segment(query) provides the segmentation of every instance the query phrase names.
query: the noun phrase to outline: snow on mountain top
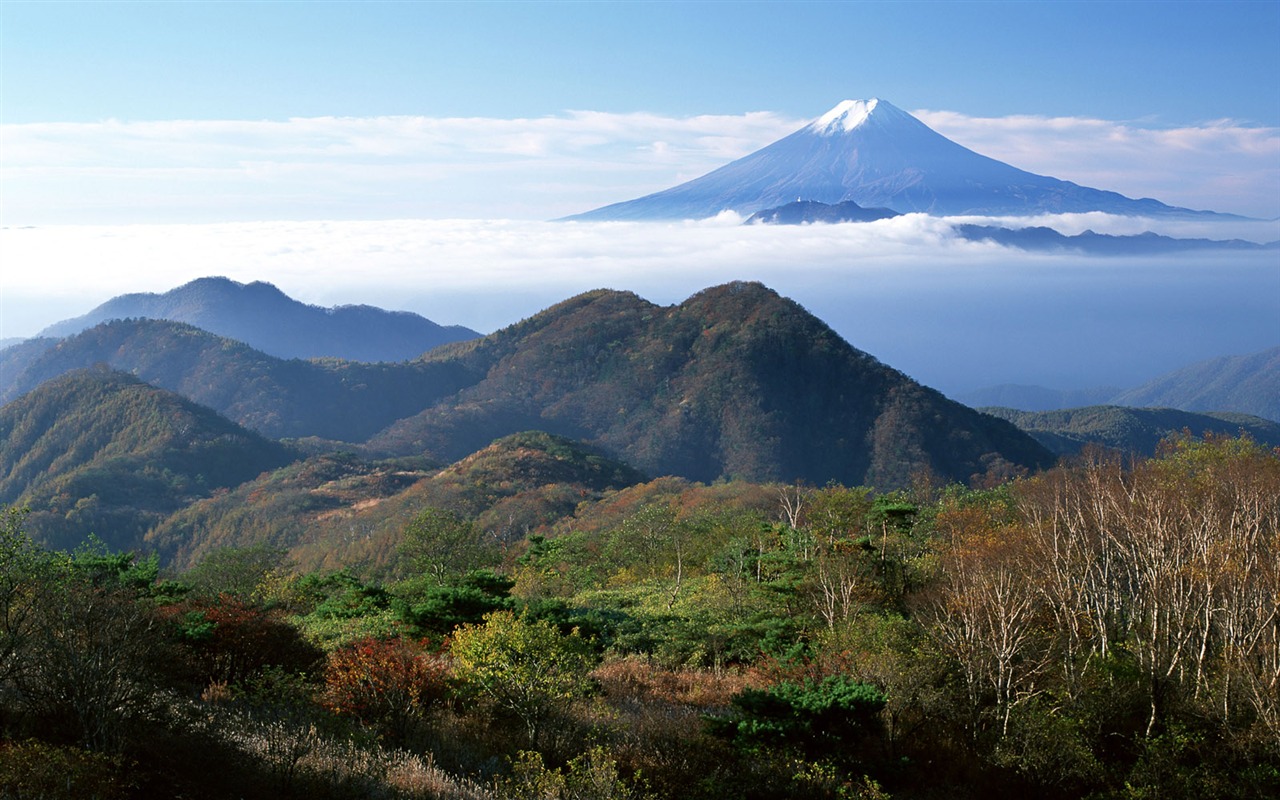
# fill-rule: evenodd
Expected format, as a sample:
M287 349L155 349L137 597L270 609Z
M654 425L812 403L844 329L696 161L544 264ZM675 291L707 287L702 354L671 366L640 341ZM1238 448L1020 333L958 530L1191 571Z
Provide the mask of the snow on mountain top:
M819 134L828 135L844 132L848 132L856 128L866 120L879 103L878 99L867 100L844 100L816 120L810 127Z

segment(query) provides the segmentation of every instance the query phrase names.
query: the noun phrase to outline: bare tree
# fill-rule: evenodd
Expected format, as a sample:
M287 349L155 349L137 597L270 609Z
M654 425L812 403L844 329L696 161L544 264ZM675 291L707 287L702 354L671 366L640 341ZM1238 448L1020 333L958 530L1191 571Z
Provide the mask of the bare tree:
M1039 592L1024 569L1018 530L1005 527L980 508L967 508L940 515L939 527L947 539L940 552L936 590L926 606L929 632L944 652L956 661L964 679L974 717L972 734L978 735L977 715L987 695L993 697L1003 735L1007 733L1012 707L1037 693L1035 680L1046 661Z

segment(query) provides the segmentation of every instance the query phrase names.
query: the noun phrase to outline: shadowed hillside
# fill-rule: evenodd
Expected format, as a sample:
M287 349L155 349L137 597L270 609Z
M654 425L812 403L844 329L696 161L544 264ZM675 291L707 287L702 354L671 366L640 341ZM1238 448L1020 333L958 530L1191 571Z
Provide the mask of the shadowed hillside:
M131 373L148 382L180 394L262 434L273 438L313 436L351 442L361 441L397 419L413 413L464 385L448 364L365 364L356 362L284 360L267 355L244 344L180 323L155 320L110 321L33 353L46 339L0 352L0 402L6 402L65 372L100 364Z
M19 503L33 509L27 523L52 546L74 547L92 532L116 548L134 548L151 525L190 502L288 463L296 454L174 394L152 387L128 375L102 370L77 371L50 382L0 410L0 503Z
M627 292L598 291L581 295L483 339L443 347L424 357L424 363L448 364L480 377L475 385L374 437L370 446L401 454L425 452L442 459L460 458L499 436L534 427L595 443L650 474L672 474L707 482L721 477L902 486L920 469L966 483L975 474L1046 465L1049 454L1007 423L972 411L915 382L851 346L802 307L755 283L735 283L706 290L675 307L659 307Z

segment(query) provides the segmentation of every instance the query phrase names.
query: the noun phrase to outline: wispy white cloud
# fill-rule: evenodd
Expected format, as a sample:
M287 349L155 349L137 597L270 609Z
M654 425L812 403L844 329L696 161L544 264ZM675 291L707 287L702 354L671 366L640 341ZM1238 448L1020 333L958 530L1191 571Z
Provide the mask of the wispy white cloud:
M473 217L549 218L569 214L700 174L788 133L802 123L762 111L733 116L664 117L651 114L611 114L581 111L554 117L522 119L402 117L331 117L265 121L184 121L23 124L0 126L0 172L6 183L0 214L9 222L159 222L306 218Z
M282 120L55 123L0 126L0 218L7 223L162 222L279 219L494 218L549 219L642 195L695 177L780 138L806 123L767 112L687 117L576 111L542 118L323 117ZM1174 204L1266 217L1280 216L1280 130L1218 122L1173 129L1094 119L1025 117L977 118L947 111L916 111L921 120L964 145L1024 169L1138 197L1150 196Z
M1267 218L1280 217L1280 129L1241 125L1230 120L1219 120L1192 127L1160 127L1088 118L1021 116L982 119L948 111L918 110L912 113L938 132L971 149L1023 169L1134 197L1153 197L1169 204Z

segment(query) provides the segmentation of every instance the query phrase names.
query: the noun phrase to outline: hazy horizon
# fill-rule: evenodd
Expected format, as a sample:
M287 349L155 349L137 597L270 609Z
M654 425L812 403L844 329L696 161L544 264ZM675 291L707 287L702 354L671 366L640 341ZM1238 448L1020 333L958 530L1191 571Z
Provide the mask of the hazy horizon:
M0 231L5 250L20 258L58 264L95 263L97 279L49 270L30 280L8 280L3 300L5 335L32 335L50 323L80 315L117 294L167 291L199 277L224 276L245 283L264 279L301 302L322 305L366 304L418 313L440 324L460 324L488 334L580 292L601 288L632 291L656 304L672 305L709 286L736 280L756 280L802 304L853 345L934 388L953 394L1000 383L1036 384L1065 389L1108 385L1131 386L1174 368L1215 356L1244 354L1280 344L1280 278L1275 251L1194 253L1155 257L1102 257L1033 253L955 238L945 219L910 215L875 223L807 226L742 226L736 217L685 223L564 223L480 220L411 220L364 222L223 223L206 225L38 227ZM1125 233L1140 221L1094 213L1037 219L1069 232L1089 229ZM1275 223L1259 226L1278 239ZM116 282L124 270L131 274L127 286Z
M1280 3L1077 3L447 3L238 3L0 2L0 339L27 336L122 293L167 290L204 275L270 281L294 298L319 305L367 303L489 332L588 288L624 289L665 305L727 280L758 280L805 305L854 345L931 386L953 393L1005 381L1073 389L1102 384L1130 385L1184 363L1280 345L1280 257L1275 253L1221 253L1135 259L1036 254L955 239L945 221L916 215L869 225L757 230L728 219L650 225L558 225L546 221L671 187L765 146L847 99L882 97L969 149L1029 171L1135 197L1270 220L1250 223L1155 222L1093 214L1035 219L1060 231L1280 240L1280 97L1270 84L1280 70Z

